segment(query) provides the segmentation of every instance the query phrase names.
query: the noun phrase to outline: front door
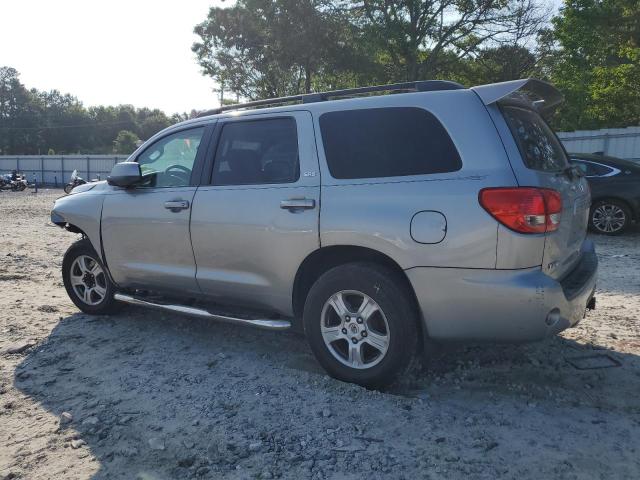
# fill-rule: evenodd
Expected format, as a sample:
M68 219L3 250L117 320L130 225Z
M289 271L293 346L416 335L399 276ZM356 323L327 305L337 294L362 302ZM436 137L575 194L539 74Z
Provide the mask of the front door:
M203 292L222 301L269 308L287 315L292 313L292 288L297 269L306 256L319 247L318 223L319 219L319 171L310 112L298 111L265 116L260 114L220 120L214 133L216 149L209 185L200 186L194 198L191 225L192 243L197 265L197 281Z
M106 261L114 281L121 287L136 288L164 291L199 292L195 276L195 263L189 235L189 222L193 200L200 174L196 167L202 163L206 147L207 127L202 126L179 131L160 138L139 154L135 159L140 165L145 180L141 185L128 189L116 189L105 197L102 216L102 238Z

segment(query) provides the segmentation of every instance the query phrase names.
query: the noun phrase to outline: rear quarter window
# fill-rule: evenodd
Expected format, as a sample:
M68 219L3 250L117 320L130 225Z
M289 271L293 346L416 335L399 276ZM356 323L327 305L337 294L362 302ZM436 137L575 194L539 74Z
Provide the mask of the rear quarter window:
M509 106L503 106L502 110L506 121L517 144L524 163L528 168L541 171L556 172L564 169L569 165L563 148L557 137L543 119L534 111L524 108Z
M460 169L462 165L460 157L449 135L437 118L429 112L420 108L390 107L384 108L329 112L321 115L319 121L326 158L331 175L337 179L352 179L409 176L452 172Z

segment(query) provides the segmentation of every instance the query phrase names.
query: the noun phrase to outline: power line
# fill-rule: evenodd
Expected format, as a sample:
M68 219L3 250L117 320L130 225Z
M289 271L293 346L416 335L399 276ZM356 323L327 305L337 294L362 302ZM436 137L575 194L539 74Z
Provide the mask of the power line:
M49 126L35 127L0 127L0 130L35 130L37 131L44 130L71 128L95 127L98 126L113 126L127 124L133 124L136 122L130 121L121 121L119 122L111 122L91 123L87 123L72 125Z

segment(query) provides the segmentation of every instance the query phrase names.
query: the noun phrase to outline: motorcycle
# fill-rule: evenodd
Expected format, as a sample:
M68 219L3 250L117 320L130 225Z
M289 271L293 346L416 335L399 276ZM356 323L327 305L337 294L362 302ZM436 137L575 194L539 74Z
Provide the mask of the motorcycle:
M0 176L0 189L5 189L10 187L11 183L11 174L3 174L1 175Z
M21 174L22 175L17 175L16 179L12 181L12 191L24 191L28 186L28 182L25 175Z
M28 186L28 182L25 175L14 172L10 174L0 175L0 189L9 189L12 191L24 191Z
M65 185L64 190L65 193L68 194L77 186L80 185L85 184L88 182L87 181L81 178L78 174L77 170L74 170L71 175L70 180L70 182Z

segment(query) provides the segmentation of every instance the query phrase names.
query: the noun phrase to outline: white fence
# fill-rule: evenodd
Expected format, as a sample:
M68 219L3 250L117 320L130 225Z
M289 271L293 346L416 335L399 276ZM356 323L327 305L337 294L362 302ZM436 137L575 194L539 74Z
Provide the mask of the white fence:
M565 132L558 132L558 135L568 152L583 153L599 153L629 160L640 161L640 127L621 128L583 131Z
M0 156L0 174L10 172L14 169L26 175L29 182L36 180L40 184L45 184L61 186L68 182L73 170L77 170L79 175L85 179L106 178L115 164L126 160L127 155L46 155L42 156L32 155L19 155L17 156Z

